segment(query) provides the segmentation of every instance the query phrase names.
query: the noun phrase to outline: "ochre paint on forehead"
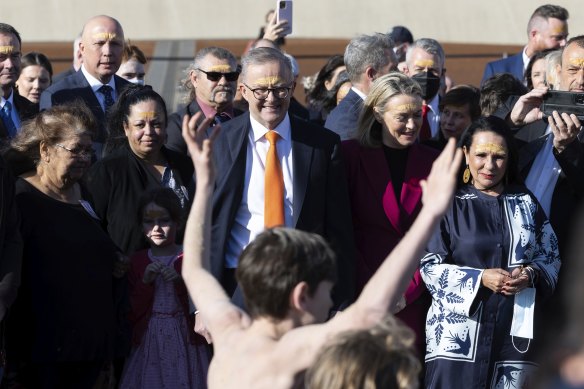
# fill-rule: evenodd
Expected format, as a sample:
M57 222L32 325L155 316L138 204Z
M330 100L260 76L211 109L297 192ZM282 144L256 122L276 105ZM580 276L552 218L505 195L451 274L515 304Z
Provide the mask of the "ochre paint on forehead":
M419 59L414 62L414 64L415 66L423 68L430 68L434 67L435 63L436 62L432 59Z
M264 77L256 79L253 83L255 85L261 87L270 87L279 84L285 84L286 82L284 79L279 76L271 76L267 77Z
M552 33L555 35L566 35L568 34L567 27L564 23L563 25L559 26L552 30Z
M164 209L146 209L144 212L144 218L155 219L161 218L168 217L168 212Z
M507 154L506 148L502 145L501 144L487 143L482 143L484 144L479 144L475 146L475 153L487 153L504 156Z
M392 110L396 111L401 112L407 112L416 111L421 109L421 105L419 104L402 104L397 106Z
M116 33L104 32L100 32L102 33L97 33L92 35L92 38L95 40L103 40L107 41L114 40L117 38L117 34Z
M580 67L580 68L584 67L584 58L582 57L569 57L568 60L569 64L573 66Z
M0 54L10 54L15 51L15 47L11 45L6 45L8 46L0 46Z
M158 113L155 111L145 111L141 112L137 112L136 115L138 118L146 120L150 120L154 119L158 117Z
M229 64L217 64L219 65L214 65L210 67L205 71L211 72L209 71L220 72L230 72L231 70L231 68Z

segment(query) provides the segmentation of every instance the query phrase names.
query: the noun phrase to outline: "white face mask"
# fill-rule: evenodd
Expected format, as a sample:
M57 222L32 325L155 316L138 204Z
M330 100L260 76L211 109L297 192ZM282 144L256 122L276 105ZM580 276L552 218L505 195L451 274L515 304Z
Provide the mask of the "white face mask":
M136 77L134 78L126 80L134 84L139 85L145 85L145 83L144 79L139 79Z
M515 295L514 300L514 309L511 329L510 334L513 337L519 337L529 339L533 339L533 323L535 300L536 289L528 287ZM518 350L514 343L513 344L517 351L523 353L528 350Z

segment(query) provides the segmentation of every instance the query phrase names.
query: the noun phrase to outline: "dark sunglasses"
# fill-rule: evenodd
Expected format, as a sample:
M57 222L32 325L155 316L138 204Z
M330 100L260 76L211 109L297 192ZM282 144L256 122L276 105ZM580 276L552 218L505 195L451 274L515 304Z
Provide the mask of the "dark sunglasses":
M225 73L212 71L208 72L203 70L199 68L197 68L197 70L206 74L208 80L213 82L217 82L218 81L223 77L229 82L233 82L238 80L239 75L238 71Z

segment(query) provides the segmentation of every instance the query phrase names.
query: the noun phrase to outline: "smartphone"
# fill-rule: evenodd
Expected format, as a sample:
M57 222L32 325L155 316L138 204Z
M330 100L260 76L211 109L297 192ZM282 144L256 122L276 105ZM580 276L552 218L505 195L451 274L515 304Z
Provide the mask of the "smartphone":
M552 116L553 110L562 113L575 114L579 120L584 120L584 93L550 90L544 95L542 104L540 109L544 114L544 116Z
M288 35L292 33L292 24L293 20L292 18L293 4L293 0L278 0L276 5L277 13L277 22L280 22L282 20L286 20L288 23L287 29L283 31L284 35Z

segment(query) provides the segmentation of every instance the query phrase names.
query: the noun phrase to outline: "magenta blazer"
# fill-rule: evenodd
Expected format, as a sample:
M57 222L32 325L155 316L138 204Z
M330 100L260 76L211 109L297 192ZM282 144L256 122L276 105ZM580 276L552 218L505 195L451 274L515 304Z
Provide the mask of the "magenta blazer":
M356 269L356 289L358 293L401 239L410 227L421 209L422 190L419 182L428 176L433 162L439 154L438 150L419 144L412 145L409 152L400 198L396 199L389 168L382 147L370 148L361 146L355 139L342 142L342 152L347 175L357 256ZM426 288L417 269L405 293L407 307L396 315L416 332L419 350L424 351L424 327L428 304L422 304L416 300L425 295Z

